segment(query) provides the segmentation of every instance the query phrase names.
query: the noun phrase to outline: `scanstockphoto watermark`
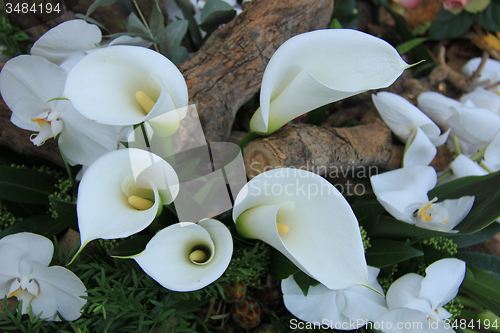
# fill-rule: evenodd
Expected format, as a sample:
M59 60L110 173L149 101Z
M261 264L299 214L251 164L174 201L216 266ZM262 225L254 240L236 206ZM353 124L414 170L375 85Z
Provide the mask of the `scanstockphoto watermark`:
M352 320L341 322L336 322L332 320L324 319L320 322L306 322L295 319L290 319L290 329L326 329L349 330L354 330L362 327L379 331L395 329L402 330L404 329L409 330L423 330L424 328L429 330L436 329L436 330L440 328L438 321L420 322L390 322L380 321L374 322L363 319Z
M378 173L378 167L374 166L364 167L337 167L331 168L330 173L326 173L326 177L331 183L325 182L320 183L314 182L308 183L301 180L312 177L311 173L325 177L325 172L320 172L324 168L312 168L308 169L308 166L296 168L276 168L266 167L264 171L258 169L254 169L256 161L249 166L253 172L262 173L261 180L255 180L251 185L252 189L251 194L256 196L261 195L270 195L279 196L283 195L290 196L301 196L309 199L316 196L329 195L334 195L361 196L366 193L366 185L362 182L350 179L349 177L355 178L366 179ZM266 178L282 178L295 179L295 181L287 184L266 181ZM276 170L270 177L265 171ZM337 189L335 191L331 185ZM309 171L312 173L306 172L302 171Z

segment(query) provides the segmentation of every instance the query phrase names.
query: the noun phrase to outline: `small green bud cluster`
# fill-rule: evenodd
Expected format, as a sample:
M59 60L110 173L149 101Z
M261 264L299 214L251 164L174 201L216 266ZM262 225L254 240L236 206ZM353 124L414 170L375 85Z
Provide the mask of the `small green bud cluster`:
M370 237L368 237L368 234L365 229L361 226L359 226L363 242L364 249L365 253L369 247L371 247L370 241Z
M444 309L448 311L453 316L449 318L450 323L451 322L452 322L459 317L464 306L460 301L460 300L456 298L445 305L444 304Z
M422 242L423 245L431 246L435 248L437 250L444 251L450 254L451 255L453 255L457 253L457 244L454 243L452 239L441 237L432 237L434 238L424 239Z
M389 288L392 284L394 281L394 275L398 272L397 265L396 263L395 265L393 265L391 272L386 276L382 278L382 277L377 278L378 281L382 288L383 288L384 294L386 294Z
M3 204L1 200L0 201L0 232L12 225L21 220L21 219L16 217L10 212L7 209Z

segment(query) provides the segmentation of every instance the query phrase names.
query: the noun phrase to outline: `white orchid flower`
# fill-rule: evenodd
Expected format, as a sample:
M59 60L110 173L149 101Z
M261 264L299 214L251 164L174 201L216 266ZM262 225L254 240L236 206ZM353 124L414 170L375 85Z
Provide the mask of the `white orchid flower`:
M464 219L472 208L475 197L471 196L465 196L458 199L449 199L436 203L437 197L430 200L427 195L428 191L434 188L437 182L437 176L435 171L432 167L416 165L412 165L404 168L383 173L370 178L373 190L377 197L377 199L388 212L397 219L424 228L445 232L457 232L452 230Z
M143 47L129 46L112 46L97 50L88 55L74 66L68 75L63 95L69 99L77 110L86 117L99 123L124 126L138 124L147 120L157 134L170 135L178 129L180 122L186 114L188 102L188 93L185 81L181 73L173 63L161 54Z
M409 102L404 98L396 94L388 92L380 92L376 95L372 95L373 101L381 117L394 134L403 142L407 143L407 149L403 161L403 165L407 166L412 165L429 165L437 152L436 147L445 143L448 137L449 131L442 134L438 126L420 110Z
M22 302L22 314L28 314L30 306L35 317L41 313L41 317L48 320L59 321L58 312L64 320L72 321L78 319L81 315L80 310L87 301L80 296L86 296L86 288L79 278L72 272L64 267L56 266L47 267L52 259L54 249L51 241L45 237L30 233L20 233L6 236L0 239L0 299L7 297L15 297Z
M170 165L158 156L143 150L132 148L111 152L101 157L89 167L83 176L78 188L77 214L81 240L80 252L90 241L98 238L107 239L124 238L136 233L149 226L161 209L163 204L169 204L174 200L179 190L179 183L176 173Z
M401 58L398 53L391 45L380 39L358 31L346 29L331 29L309 32L298 35L288 40L275 52L266 68L263 76L260 97L260 107L251 119L250 126L251 131L263 135L272 133L293 119L305 113L327 104L368 90L386 87L392 84L408 66Z
M483 162L485 166L494 172L500 170L500 130L495 136L494 138L487 147L485 151Z
M363 286L356 285L345 289L333 290L327 288L321 284L309 287L308 296L304 295L292 276L282 281L283 300L286 307L292 314L303 321L327 324L333 329L351 330L356 329L365 325L367 321L374 321L388 311L385 299L383 295L383 290L377 281L377 277L379 273L380 269L368 266L368 274L370 285L382 294L380 294Z
M36 56L23 55L12 59L5 64L0 74L0 89L3 99L12 111L11 121L17 126L23 129L39 132L38 135L32 135L31 140L35 145L40 146L48 139L55 137L60 134L58 141L61 150L68 162L73 165L78 164L89 165L99 157L110 151L117 149L118 136L117 131L114 127L96 123L86 118L76 111L68 100L54 100L62 96L66 77L66 71L43 58Z
M473 161L468 157L463 154L458 155L450 165L452 171L454 176L458 178L470 176L481 176L489 174L485 169L481 167L478 163Z
M198 290L217 280L224 272L231 261L233 246L232 237L227 227L222 223L213 219L205 219L197 223L185 222L174 224L158 232L149 242L143 252L130 257L134 259L146 273L164 287L171 290L182 292Z
M418 108L421 110L441 128L445 130L449 129L449 126L447 122L448 119L457 112L453 107L458 107L462 106L462 103L454 99L445 96L437 92L429 91L420 94L417 99L418 101Z
M500 81L500 62L494 59L489 58L486 62L479 76L478 81L483 82L488 85L494 84ZM471 59L462 67L462 73L467 76L472 76L474 72L478 69L482 59L479 57ZM494 91L500 94L500 87L497 86Z
M460 98L461 103L465 103L470 100L474 105L478 107L487 109L493 112L498 115L500 115L500 95L494 92L485 89L481 87L477 87L476 89L471 92L464 95Z
M357 220L348 203L334 186L316 174L303 170L283 168L261 173L244 186L236 198L233 210L233 219L240 234L245 237L262 240L277 249L305 273L331 289L344 289L357 284L368 285L367 265L365 260L363 244Z
M76 19L63 22L45 33L34 43L31 49L31 54L43 57L53 63L62 67L68 71L79 61L90 52L99 47L102 37L101 31L96 25L88 23L80 19ZM148 47L152 44L139 37L121 36L109 42L109 45L136 45Z
M465 276L466 265L463 261L453 258L437 260L427 268L425 277L413 273L407 274L395 281L388 290L386 299L389 311L378 318L377 323L385 322L383 332L447 332L454 331L443 321L453 316L442 307L455 298L458 293L459 288ZM397 323L404 323L398 327Z

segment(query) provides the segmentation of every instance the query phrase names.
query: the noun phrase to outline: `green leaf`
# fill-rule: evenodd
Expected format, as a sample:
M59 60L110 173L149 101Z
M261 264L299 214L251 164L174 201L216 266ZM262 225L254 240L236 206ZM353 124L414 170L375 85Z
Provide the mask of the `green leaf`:
M236 16L236 12L227 2L220 0L207 0L205 4L201 13L201 22L199 26L205 31L209 33L215 30L222 24L228 23L230 21Z
M463 292L464 292L470 297L474 300L480 303L480 304L494 313L498 316L500 316L500 306L499 306L494 302L493 302L486 297L476 292L475 291L463 286L463 283L460 289L462 293Z
M188 30L189 26L189 22L186 20L178 20L170 23L165 29L165 40L161 43L160 48L160 52L170 59L174 64L178 63L186 59L179 58L183 55L178 53L182 40ZM184 47L185 52L187 57L187 51ZM184 51L180 52L184 53Z
M429 198L438 197L438 202L447 199L457 199L463 196L475 196L475 201L471 211L467 216L454 230L460 230L460 234L470 234L481 230L500 217L500 191L497 190L500 188L500 171L495 173L483 176L475 176L460 178L441 185L429 192Z
M439 12L439 18L433 21L428 31L427 35L429 39L434 40L447 40L456 38L464 33L472 26L473 20L470 14L463 10L460 14L456 15L442 8Z
M294 274L300 271L291 261L278 251L274 248L270 248L270 258L269 273L274 277L278 279L285 279Z
M458 248L462 248L478 244L486 241L495 235L500 232L500 223L493 223L485 228L475 233L468 235L452 235L451 237L456 244Z
M326 105L321 107L320 107L307 113L307 123L312 125L321 126L325 117L327 107Z
M380 268L389 266L411 258L422 256L424 253L404 243L397 241L386 239L378 239L369 241L371 245L366 252L366 260L369 265Z
M456 257L466 262L468 266L473 266L479 268L483 270L487 273L499 280L500 280L500 258L489 254L463 251L459 251L456 255Z
M493 31L500 31L500 4L496 2L492 2L485 10L479 12L475 15L473 15L473 19L475 23L488 30Z
M23 232L29 232L37 234L42 235L48 238L51 238L67 228L66 224L60 219L54 219L47 215L42 215L34 217L28 218L14 224L6 229L0 234L0 239L8 235Z
M78 222L76 208L76 203L68 202L55 199L56 198L49 197L49 199L57 213L59 217L66 226L76 231L79 231L78 226Z
M144 24L134 12L133 12L128 16L127 21L126 28L128 33L132 33L141 34L148 36L148 40L152 39L151 38L148 29ZM120 33L121 36L125 33Z
M154 235L134 235L121 243L112 249L108 253L109 255L115 257L127 257L132 256L138 254L144 250L147 244Z
M164 17L162 12L158 4L157 0L152 0L152 9L149 22L148 22L151 33L154 39L157 40L160 35L163 31L165 27L164 22Z
M20 168L5 166L0 166L0 199L4 199L20 203L37 204L48 204L49 200L47 196L57 191L55 185L57 183L57 179L55 177L39 171L31 169Z
M356 0L342 0L335 3L331 18L333 18L329 28L338 28L339 25L341 29L342 28L357 29L358 24L359 20L359 13L356 8Z
M315 286L319 284L320 283L303 272L299 271L293 275L294 280L302 291L305 297L307 297L308 291L310 286Z
M417 38L410 40L399 45L396 48L396 49L400 55L404 54L412 49L418 45L428 40L427 38Z
M95 0L89 7L86 13L86 15L87 17L91 15L98 7L102 6L106 6L111 5L118 1L119 0Z
M368 233L371 238L381 238L402 239L420 237L446 237L451 234L446 233L418 227L410 224L406 222L397 220L389 216L381 216L376 228L375 228Z
M194 45L197 48L201 47L202 43L202 38L199 26L191 11L182 0L175 0L175 1L177 5L181 10L185 19L187 19L189 23L189 34Z
M464 280L462 286L471 290L479 294L488 299L496 302L500 302L500 281L483 270L479 268L468 265L466 275Z
M363 227L369 234L376 228L379 223L381 215L386 211L378 202L368 202L366 203L353 204L351 207L356 216L358 220L359 225Z
M110 32L107 28L96 20L85 15L80 13L75 13L74 16L76 18L84 20L88 23L93 24L105 31Z

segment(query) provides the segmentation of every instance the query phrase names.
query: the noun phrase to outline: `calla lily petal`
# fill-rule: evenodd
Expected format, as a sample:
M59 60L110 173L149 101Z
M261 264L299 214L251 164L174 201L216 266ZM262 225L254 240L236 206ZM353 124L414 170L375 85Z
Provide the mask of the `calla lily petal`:
M430 91L428 92L424 92L419 95L417 99L418 101L418 107L431 119L444 130L448 129L447 119L457 112L452 107L459 107L463 105L456 100L447 97L439 93Z
M370 178L373 190L376 195L378 200L389 213L399 220L413 224L413 213L424 203L428 201L427 192L434 188L437 182L437 176L435 170L431 167L417 165L413 165L403 168L383 173Z
M356 284L367 284L367 271L362 242L357 220L349 205L335 187L319 176L307 171L287 168L268 171L259 175L246 184L237 196L233 210L233 218L238 229L245 237L263 239L278 250L312 277L331 289L343 289ZM326 255L333 253L339 255Z
M53 28L48 31L35 42L31 50L32 55L42 56L54 64L59 65L69 58L80 55L84 55L87 51L92 49L98 45L102 37L100 29L95 25L87 23L83 20L78 19L64 22Z
M73 67L68 75L63 95L70 99L76 109L86 117L101 123L115 125L133 125L151 119L167 112L175 112L175 109L186 107L188 103L188 96L187 87L182 75L175 65L162 55L154 51L142 47L130 46L113 46L94 51L83 59ZM150 101L147 111L141 101Z
M436 148L426 135L421 128L417 128L417 133L415 137L406 151L404 155L403 162L405 167L412 165L422 165L427 166L431 163L435 156L437 152Z
M345 29L331 29L310 32L295 36L287 41L275 52L268 65L263 76L260 99L260 108L252 118L250 125L251 130L260 134L270 134L294 118L318 107L362 92L371 89L386 87L393 83L401 74L407 66L394 48L384 41L367 34L358 31Z
M479 176L486 175L489 173L481 167L477 163L473 161L469 158L462 154L458 155L450 166L452 170L454 175L459 178L461 177L474 176Z
M216 220L206 219L197 224L186 222L174 224L158 232L150 241L143 252L133 257L145 272L164 287L171 290L184 292L198 290L213 282L223 274L230 262L233 248L231 234L225 225ZM192 253L197 250L203 251L206 256L201 262L192 261Z
M456 297L459 288L465 276L466 265L463 261L453 258L449 258L445 259L442 259L426 268L426 277L422 280L419 298L428 300L431 304L433 309L441 307L449 302Z
M124 149L108 153L100 158L91 165L84 174L80 183L78 194L77 211L82 247L92 240L97 238L110 239L126 237L136 233L147 227L154 219L162 202L167 205L178 194L178 179L172 167L166 162L154 154L138 149ZM152 172L150 167L163 174L156 179L152 179L148 172ZM150 201L149 207L131 202L132 197L139 201L146 200ZM168 190L170 194L166 199L158 190Z

